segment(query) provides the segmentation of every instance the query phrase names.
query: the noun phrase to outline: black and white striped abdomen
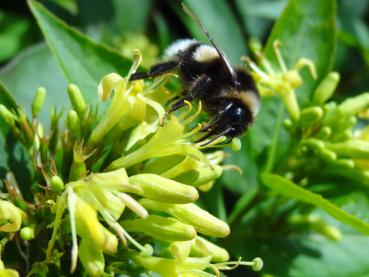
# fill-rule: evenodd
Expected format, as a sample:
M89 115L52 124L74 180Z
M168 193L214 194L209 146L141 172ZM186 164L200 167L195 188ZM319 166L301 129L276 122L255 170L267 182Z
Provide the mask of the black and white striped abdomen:
M198 44L198 41L197 41L193 39L180 39L171 44L165 51L163 57L166 59L172 59L176 57L179 53L183 53L193 45Z
M191 57L195 61L201 63L206 63L219 58L219 54L214 47L197 41L193 39L180 39L175 42L169 46L166 50L164 54L164 59L174 59L180 55L185 54Z

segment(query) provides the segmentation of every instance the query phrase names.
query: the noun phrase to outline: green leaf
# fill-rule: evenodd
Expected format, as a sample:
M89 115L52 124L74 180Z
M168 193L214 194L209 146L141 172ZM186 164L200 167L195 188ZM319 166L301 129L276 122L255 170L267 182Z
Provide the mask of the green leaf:
M218 218L222 220L226 220L227 218L227 213L225 208L224 197L223 192L219 183L216 183L213 188L209 191L201 194L201 201L199 202L203 203L206 208L206 210Z
M269 188L287 197L311 204L322 209L334 218L353 227L359 231L365 234L369 234L369 224L341 209L328 200L324 198L320 195L312 192L301 187L295 184L291 181L281 176L267 173L261 175L262 182Z
M116 72L122 75L126 74L131 64L129 60L123 57L118 53L106 47L91 40L78 31L72 28L54 16L41 5L35 1L30 0L29 5L41 29L52 52L63 72L68 82L78 85L89 103L97 103L97 87L100 80L104 75L112 72Z
M9 91L5 88L4 84L0 81L0 103L4 105L9 109L14 109L18 106L17 105L15 100Z
M0 132L1 130L0 139L0 150L2 154L0 156L0 177L3 178L5 177L4 167L6 167L7 161L7 156L4 154L8 151L6 151L6 137L9 132L9 130L8 125L4 122L0 120ZM9 109L13 109L17 107L15 101L11 95L8 91L4 86L2 82L0 80L0 103L4 105Z
M369 237L362 235L344 235L340 241L333 241L318 235L289 235L281 236L274 233L262 234L259 231L246 238L230 238L231 240L226 242L225 247L230 250L232 255L244 257L262 257L264 264L262 271L265 275L270 274L274 276L295 277L325 277L329 276L340 277L347 277L368 276L369 268L369 264L367 260L367 250L369 246ZM248 276L246 272L242 272L243 268L239 267L237 271L238 275L234 272L236 276Z
M274 20L278 18L284 7L287 1L285 0L236 0L235 2L240 13L242 17L243 24L248 33L252 37L256 37L260 39L263 39L271 25Z
M281 52L289 68L302 56L311 60L315 63L319 79L315 80L310 76L304 73L304 83L299 92L300 96L306 99L317 85L322 78L329 72L334 58L336 39L336 32L335 23L336 9L335 0L312 0L308 1L302 0L289 0L279 19L274 26L271 34L268 39L264 51L267 58L277 64L277 61L274 53L273 44L276 39L282 43Z
M257 186L258 171L259 171L257 162L256 158L253 154L253 150L252 137L253 133L249 132L241 139L242 147L240 151L230 153L230 155L227 159L225 163L238 166L242 169L242 175L238 172L233 170L225 171L222 176L221 180L225 187L234 193L240 195L247 194L250 190Z
M215 40L233 63L239 63L241 56L246 54L246 41L243 35L240 27L227 1L221 0L204 0L200 1L194 0L184 0L183 2L199 17L209 33ZM199 26L177 5L175 5L174 1L170 1L170 3L179 17L184 23L193 37L202 41L209 43L208 39L203 35Z
M31 116L31 105L35 92L39 86L45 87L47 91L47 95L45 100L45 104L40 113L40 117L43 124L49 124L50 107L57 105L58 109L66 108L70 106L66 91L67 84L64 80L59 68L52 56L46 44L42 43L28 48L21 52L13 61L0 71L0 79L9 90L15 99L11 100L12 105L15 105L15 101L26 110L29 116Z
M147 23L149 18L149 14L152 3L152 1L148 0L138 0L134 1L128 0L112 0L113 4L114 13L114 17L111 24L114 31L118 35L128 31L131 32L141 32L145 31Z
M5 61L13 56L22 48L34 41L37 35L30 21L26 17L22 17L5 11L0 10L0 61Z

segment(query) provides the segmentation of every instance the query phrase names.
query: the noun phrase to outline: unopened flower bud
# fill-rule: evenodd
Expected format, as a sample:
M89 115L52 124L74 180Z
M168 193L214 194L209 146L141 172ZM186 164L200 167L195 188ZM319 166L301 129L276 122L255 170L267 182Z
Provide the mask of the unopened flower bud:
M354 158L363 159L368 159L369 157L369 141L366 141L358 139L354 139L347 141L338 143L328 144L327 143L327 148L334 152L338 155L342 157Z
M217 179L222 175L223 169L221 166L217 165L208 165L210 166L205 166L196 170L191 170L182 174L175 178L180 182L184 182L182 183L190 184L196 187L198 187L204 184L208 183Z
M309 139L305 139L302 141L302 145L307 146L316 150L319 151L323 149L324 149L325 145L323 141L313 138L307 138Z
M214 237L225 237L229 235L230 231L228 224L215 217L206 211L191 203L189 204L174 204L164 203L147 199L141 199L140 202L145 208L151 210L155 210L165 212L175 217L183 222L191 225L195 228L197 232Z
M336 161L336 165L342 167L346 167L348 169L353 169L355 166L355 162L353 160L349 159L339 159Z
M175 259L179 261L179 263L184 263L187 258L188 258L190 253L191 247L193 241L190 240L186 241L176 241L170 244L169 249L172 255Z
M0 276L3 277L19 277L19 273L16 271L12 269L6 269L2 261L0 259Z
M326 126L325 126L321 128L316 135L316 138L320 140L325 140L329 139L332 133L332 131L330 127Z
M0 104L0 116L4 122L5 121L10 127L13 127L15 123L16 119L15 115L7 108L2 104Z
M305 109L301 111L300 116L298 120L298 124L302 127L307 127L312 125L322 118L323 114L323 110L321 107L315 106L314 107L310 107Z
M84 239L89 243L95 245L101 249L106 253L112 254L117 251L118 241L117 237L110 232L98 221L97 217L97 213L92 206L76 195L75 214L77 230L78 235Z
M84 268L89 276L95 277L103 276L105 264L104 258L103 251L94 245L89 243L84 239L82 239L80 244L79 247L79 257L82 264Z
M228 261L230 257L228 252L224 248L220 247L213 243L201 237L197 236L191 246L191 256L196 256L203 257L211 255L211 261L214 262L224 262Z
M337 159L337 154L334 152L328 149L324 148L323 148L321 149L317 152L317 154L322 157L321 158L327 161L333 161Z
M196 236L196 231L191 225L185 224L173 218L164 217L155 215L150 215L145 219L125 220L121 222L122 226L129 232L141 232L156 238L160 240L167 241L184 241L194 239Z
M242 144L239 138L233 138L231 142L231 145L232 151L236 152L240 150L241 150Z
M352 97L347 99L343 102L338 107L340 111L347 115L355 115L360 112L369 107L369 93L363 93L359 95L354 97Z
M170 179L164 178L158 175L152 174L140 174L129 177L129 181L130 183L139 185L143 191L142 196L151 199L165 202L174 203L190 203L195 201L199 196L198 192L194 187L177 182Z
M35 235L34 232L34 228L29 226L25 226L27 227L23 227L20 231L20 235L22 239L28 241L34 239Z
M52 191L55 192L61 192L64 188L64 183L63 181L59 176L55 175L51 177L50 182L50 186Z
M82 117L85 111L87 106L86 105L85 100L80 90L77 85L71 84L68 87L68 95L74 110L76 111L80 118L81 117Z
M314 102L321 105L325 103L333 94L337 86L340 79L339 73L335 72L330 72L321 82L314 92L313 94L313 98Z
M180 273L178 267L178 263L176 260L172 259L168 259L156 257L150 257L142 256L138 254L134 253L131 253L129 257L136 263L146 269L150 271L153 271L159 274L164 277L176 276L180 276Z
M101 80L98 87L98 95L101 101L106 101L110 96L116 85L118 81L122 81L122 77L119 74L115 73L112 73L105 75Z
M42 87L39 87L36 92L35 96L32 103L32 115L35 119L39 113L44 104L45 100L46 93L46 89Z
M22 211L18 208L12 203L8 201L2 200L0 200L0 232L16 232L20 229L22 222Z
M81 126L80 119L78 116L77 112L73 110L70 110L67 117L67 122L68 128L74 136L79 137L81 133Z

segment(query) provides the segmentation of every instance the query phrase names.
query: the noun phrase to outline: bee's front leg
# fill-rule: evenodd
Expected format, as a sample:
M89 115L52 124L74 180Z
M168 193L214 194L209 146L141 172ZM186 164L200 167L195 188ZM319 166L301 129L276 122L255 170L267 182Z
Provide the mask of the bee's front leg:
M155 65L151 68L149 72L136 72L131 75L129 80L131 81L145 79L152 77L154 77L159 76L174 70L178 65L178 61L169 61L161 63Z

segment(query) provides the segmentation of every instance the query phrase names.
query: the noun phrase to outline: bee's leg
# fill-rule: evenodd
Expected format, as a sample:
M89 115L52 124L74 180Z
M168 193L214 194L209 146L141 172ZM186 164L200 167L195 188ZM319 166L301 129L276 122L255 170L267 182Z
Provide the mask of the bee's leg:
M217 112L215 115L208 123L204 124L201 130L202 131L209 131L214 129L219 122L220 120L221 122L222 118L227 111L231 108L232 104L228 103L225 103Z
M192 86L190 87L191 95L192 95L194 99L202 99L208 93L209 93L212 83L213 83L212 79L208 76L204 75L202 75L192 83Z
M135 80L146 79L151 77L155 77L163 74L173 70L174 69L178 66L178 61L167 61L169 62L165 62L157 64L152 67L149 72L136 72L131 75L129 80L131 81Z
M208 132L207 134L196 141L197 142L203 141L213 136L210 140L202 144L201 145L201 146L205 146L208 145L216 140L221 137L224 136L228 137L228 140L233 138L228 136L233 132L234 132L234 128L232 127L230 127L226 129L221 131L222 130L217 130L215 129Z
M177 101L173 104L168 112L168 114L173 112L186 105L186 101L190 102L193 101L193 97L191 95L187 95L185 96L179 100Z

